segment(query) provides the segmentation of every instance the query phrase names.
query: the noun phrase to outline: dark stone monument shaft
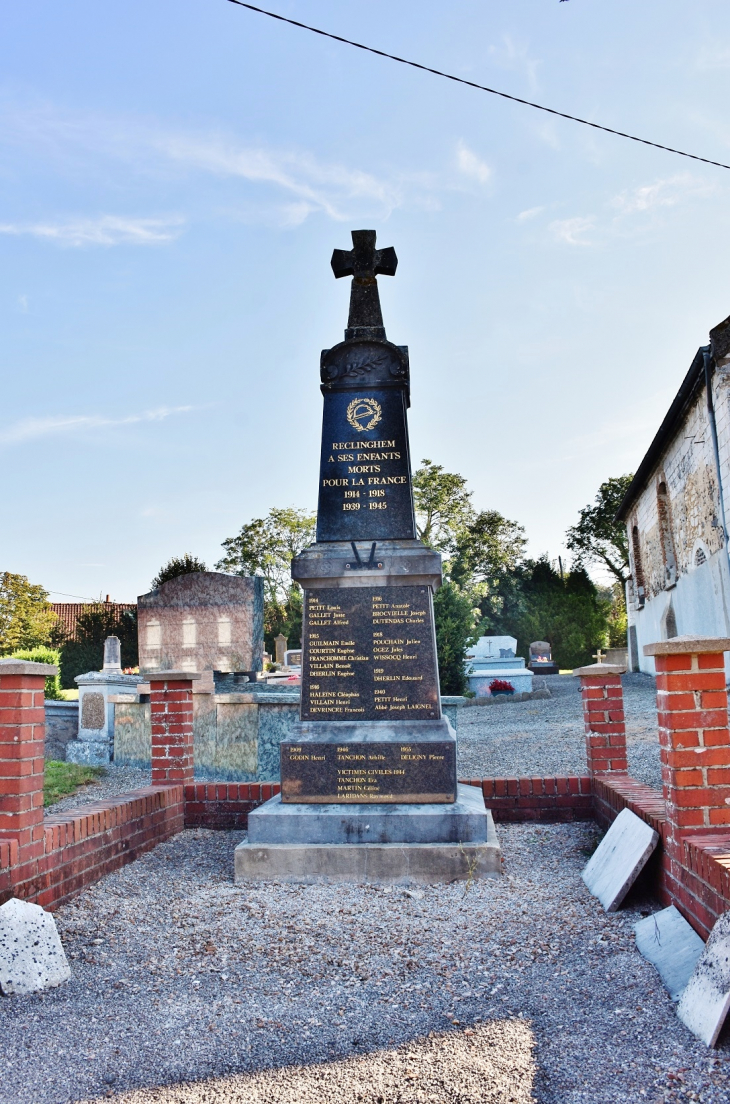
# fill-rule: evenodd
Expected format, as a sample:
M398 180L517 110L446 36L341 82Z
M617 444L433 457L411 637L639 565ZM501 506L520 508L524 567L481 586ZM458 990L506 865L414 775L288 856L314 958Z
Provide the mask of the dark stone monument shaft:
M441 715L432 595L441 582L441 558L416 538L408 437L409 375L408 349L386 340L376 276L395 275L397 260L394 249L375 249L375 231L353 231L353 250L335 250L331 261L334 275L353 277L346 340L321 354L321 389L324 400L317 539L292 562L292 576L304 589L301 720L281 752L282 801L296 803L405 803L454 802L456 794L455 736Z

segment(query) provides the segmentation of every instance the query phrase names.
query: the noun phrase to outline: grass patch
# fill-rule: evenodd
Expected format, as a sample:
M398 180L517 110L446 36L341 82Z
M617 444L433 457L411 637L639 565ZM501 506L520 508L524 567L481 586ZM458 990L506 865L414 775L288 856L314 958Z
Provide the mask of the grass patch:
M88 766L60 761L46 761L45 766L44 791L44 806L50 806L65 796L72 794L82 787L94 783L105 774L104 768Z

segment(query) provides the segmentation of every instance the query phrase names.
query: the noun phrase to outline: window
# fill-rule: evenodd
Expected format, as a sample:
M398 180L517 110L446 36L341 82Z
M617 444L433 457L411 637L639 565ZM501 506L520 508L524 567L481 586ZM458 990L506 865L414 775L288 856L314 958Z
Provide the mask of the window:
M645 602L645 584L640 544L638 525L634 524L631 530L634 577L636 593L636 600L639 608L643 607Z
M700 547L696 549L694 557L694 565L697 567L707 562L707 557L704 548Z
M147 622L146 633L146 647L150 649L156 649L161 647L161 627L160 622L155 620Z
M677 575L677 567L672 532L670 504L666 481L660 481L657 486L657 505L658 521L665 576L664 585L670 587L676 585Z
M196 645L197 641L197 626L195 620L191 618L185 618L182 623L183 647L191 647Z

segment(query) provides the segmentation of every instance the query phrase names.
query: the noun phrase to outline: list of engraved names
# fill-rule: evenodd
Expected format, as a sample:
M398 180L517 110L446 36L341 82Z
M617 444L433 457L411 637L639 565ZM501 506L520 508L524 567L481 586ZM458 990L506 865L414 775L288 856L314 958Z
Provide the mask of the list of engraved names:
M436 659L433 640L431 594L428 587L399 587L329 588L306 593L302 691L302 720L323 720L436 719L439 715Z

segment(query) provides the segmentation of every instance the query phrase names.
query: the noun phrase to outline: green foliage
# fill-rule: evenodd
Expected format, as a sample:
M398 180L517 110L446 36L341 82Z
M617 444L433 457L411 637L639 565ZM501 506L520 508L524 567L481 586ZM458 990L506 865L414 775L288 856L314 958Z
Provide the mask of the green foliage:
M44 806L52 805L63 797L74 793L82 786L94 783L105 773L104 768L87 766L60 761L50 760L45 762L44 789Z
M287 638L289 648L296 648L301 646L302 623L303 617L303 598L301 588L293 583L289 593L284 603L266 601L264 611L264 627L265 649L271 656L275 655L275 637L281 633Z
M619 584L625 584L630 574L628 542L625 524L615 521L616 513L633 478L631 473L620 477L612 477L600 485L594 505L586 507L580 511L578 524L567 531L567 546L574 554L574 566L579 567L587 563L599 563L608 568Z
M34 648L17 650L12 653L13 658L34 662L60 666L60 652L56 649L40 645ZM61 688L60 674L46 678L44 695L46 699L55 700L64 700Z
M0 573L0 655L10 655L18 649L28 649L51 642L52 631L57 619L48 600L48 595L42 586L29 583L27 577L7 571Z
M413 475L413 489L418 537L427 545L448 556L454 553L459 536L473 519L474 512L471 502L471 493L466 488L466 479L458 474L445 472L442 466L434 464L429 459L424 459L421 466Z
M607 593L602 591L601 596L606 598L610 603L610 609L608 617L608 646L612 648L627 648L628 623L625 599L625 588L616 582L611 588L607 588Z
M189 574L207 571L205 563L189 553L185 553L182 557L172 557L166 565L162 567L151 583L151 589L155 589L174 578Z
M74 639L60 639L61 685L64 689L75 689L74 678L78 675L100 670L103 665L104 641L110 634L120 638L122 668L129 668L138 666L137 609L119 612L113 604L100 603L85 606L78 620Z
M274 637L281 632L287 638L290 649L301 645L302 617L302 596L300 587L291 580L291 560L316 539L316 514L306 510L289 507L271 509L266 517L255 519L243 526L238 536L223 541L225 556L215 565L219 569L244 576L258 576L264 578L264 629L266 650L274 655Z
M601 597L596 587L583 568L576 568L563 577L544 556L536 561L527 560L512 572L502 589L502 608L498 617L487 617L488 631L515 636L518 641L518 653L528 658L530 643L535 640L547 640L551 645L553 657L560 668L572 668L590 663L597 648L606 646L611 601Z
M463 591L453 582L446 580L434 596L434 610L440 684L442 694L463 694L466 688L466 680L464 668L467 647L476 639L475 626L476 619L471 596Z
M292 586L291 575L291 560L316 538L316 514L306 510L289 507L271 509L266 517L253 520L243 526L238 536L222 541L225 555L216 565L217 569L244 576L261 576L264 580L266 601L284 603Z

